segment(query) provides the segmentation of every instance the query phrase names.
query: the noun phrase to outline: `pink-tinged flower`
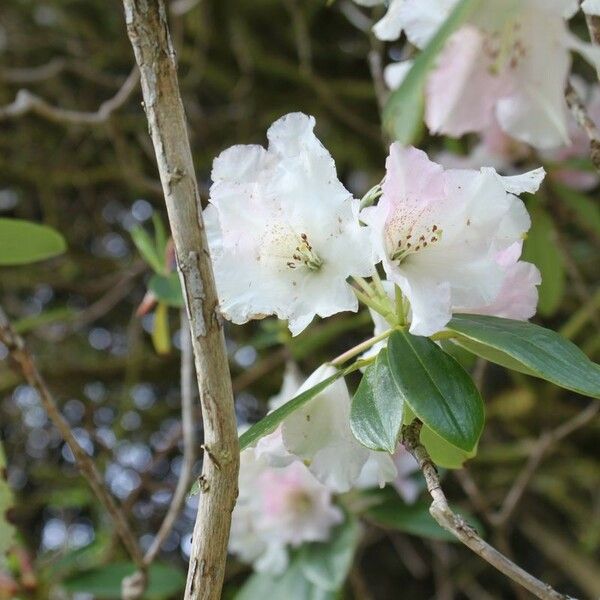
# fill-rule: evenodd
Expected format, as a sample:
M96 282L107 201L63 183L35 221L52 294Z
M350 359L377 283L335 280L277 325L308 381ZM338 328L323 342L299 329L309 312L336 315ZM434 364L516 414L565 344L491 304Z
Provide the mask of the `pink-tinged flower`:
M360 217L370 228L375 249L389 280L399 286L411 305L411 332L418 335L431 335L444 327L458 307L464 312L492 305L499 296L508 271L502 254L518 247L530 225L530 219L522 202L515 194L536 191L544 177L543 168L513 177L501 177L491 168L476 170L446 170L429 160L424 152L413 148L404 148L396 143L391 146L386 164L387 172L383 186L383 194L377 206L365 208Z
M431 132L458 137L466 133L486 130L496 120L504 132L515 138L538 148L551 148L569 143L567 122L568 112L564 92L571 66L571 50L577 51L596 67L600 67L600 49L585 43L570 33L566 21L579 9L576 0L525 0L509 3L504 0L486 0L463 27L453 34L439 56L438 63L429 76L426 87L426 122ZM396 28L405 31L409 40L420 48L426 45L455 4L457 0L404 0L396 15Z
M531 158L531 150L528 145L514 139L501 130L496 121L481 134L481 138L468 154L461 155L446 151L442 151L435 156L435 160L447 168L478 169L484 166L490 166L503 175L516 173L515 163Z
M531 151L528 145L518 141L503 132L495 121L491 126L482 133L480 140L466 156L444 151L436 155L435 159L446 168L479 168L485 165L491 166L501 173L508 174L515 172L515 163L531 158ZM587 191L597 186L600 180L596 171L585 166L569 165L568 161L574 159L588 159L590 154L590 145L589 138L571 115L567 123L571 143L558 148L542 151L539 156L548 163L548 178L578 190ZM596 122L600 122L600 86L596 84L589 86L581 79L573 77L572 82L585 102L588 115Z
M334 505L331 492L316 480L306 467L299 460L281 468L272 467L263 459L257 456L253 448L242 451L239 479L239 496L233 512L229 548L242 562L252 563L257 571L264 571L277 574L284 571L289 561L288 548L294 548L305 542L324 541L328 539L332 528L343 521L343 514L340 508Z
M268 130L269 150L259 146L235 146L223 152L214 162L209 206L204 213L222 311L225 317L238 324L273 314L288 321L293 335L300 333L316 315L324 317L346 310L357 311L357 301L346 280L350 275L365 276L372 272L372 259L368 236L357 220L358 203L338 180L333 159L313 133L315 119L297 112L277 120Z

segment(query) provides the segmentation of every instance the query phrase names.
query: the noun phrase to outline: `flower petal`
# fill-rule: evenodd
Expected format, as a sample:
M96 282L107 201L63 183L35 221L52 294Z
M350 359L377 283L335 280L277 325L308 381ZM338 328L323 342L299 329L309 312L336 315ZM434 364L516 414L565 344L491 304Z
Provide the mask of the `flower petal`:
M430 132L458 137L468 132L480 131L491 126L493 121L494 107L498 99L506 91L508 84L505 77L492 74L489 63L483 48L484 37L474 26L464 26L451 37L439 58L438 65L429 76L426 86L426 110L425 119Z

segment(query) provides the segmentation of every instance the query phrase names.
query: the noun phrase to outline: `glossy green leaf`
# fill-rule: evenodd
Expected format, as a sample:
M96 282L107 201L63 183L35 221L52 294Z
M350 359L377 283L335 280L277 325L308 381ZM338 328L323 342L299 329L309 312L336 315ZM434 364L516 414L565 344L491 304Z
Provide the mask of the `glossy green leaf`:
M32 263L54 257L65 252L66 248L66 242L62 235L50 227L19 219L5 218L0 218L0 266L14 266Z
M152 334L152 339L155 350L158 354L168 354L171 349L170 330L168 316L168 308L166 304L159 302L154 312L154 316Z
M516 370L544 379L564 388L593 397L600 397L600 366L594 363L574 344L552 331L531 323L480 315L456 315L446 328L460 335L455 341L486 359L510 368L520 367Z
M367 367L352 401L350 424L353 433L357 440L370 449L384 451L393 454L396 448L402 422L404 399L398 392L388 367L387 350L383 349L378 355L375 363Z
M275 410L267 415L260 421L256 423L241 435L239 441L241 450L253 445L262 437L274 431L283 419L298 409L325 389L331 384L345 374L345 370L340 370L316 385L300 394Z
M460 449L447 442L423 423L420 436L420 441L426 449L433 462L439 467L450 469L461 469L465 462L477 454L477 446L469 452ZM409 424L414 420L415 416L409 406L405 406L404 424Z
M524 245L523 259L536 265L540 271L542 278L542 282L538 289L539 293L538 312L546 317L555 313L560 306L565 292L566 278L564 258L557 244L557 235L552 218L542 209L537 206L530 210L532 225Z
M484 408L482 399L473 381L456 360L444 352L431 339L412 335L407 332L396 331L390 337L388 343L388 360L393 379L399 392L415 414L422 422L448 443L466 452L470 452L475 449L484 425Z
M334 529L330 539L326 542L305 544L300 551L301 565L304 575L310 582L322 589L334 592L340 589L343 585L351 568L353 559L360 537L360 526L354 518L348 518L345 522Z
M148 287L154 294L158 300L169 306L177 308L181 308L184 304L180 281L177 273L175 272L166 275L154 274L149 281Z
M399 498L385 500L382 504L369 508L366 515L378 524L382 526L425 538L454 542L458 541L452 534L440 526L429 513L429 502L419 502L412 504L406 504ZM482 529L480 524L470 515L453 506L454 511L464 517L466 521L481 533Z
M284 573L278 576L262 573L256 573L251 576L235 597L236 600L334 600L337 594L314 584L305 577L300 558L295 558Z
M121 583L124 578L134 573L136 569L132 563L113 563L76 574L67 578L63 583L64 588L71 593L85 593L93 595L97 600L117 600L121 598ZM181 570L172 566L155 563L149 567L149 577L147 590L143 596L143 600L164 600L172 597L181 592L185 586L185 576Z
M424 91L427 75L433 66L438 55L451 35L478 7L483 0L460 0L445 21L423 51L418 54L410 70L401 84L390 96L384 108L383 115L384 128L392 138L404 144L411 144L415 139L422 126L422 118L424 103Z
M143 259L147 262L157 274L163 274L165 270L164 260L164 256L159 255L155 242L145 229L140 224L131 229L130 234L135 245Z
M0 567L4 566L6 553L11 547L14 542L15 536L15 531L13 526L8 518L8 512L12 507L14 503L13 495L6 479L6 460L1 440L0 443Z

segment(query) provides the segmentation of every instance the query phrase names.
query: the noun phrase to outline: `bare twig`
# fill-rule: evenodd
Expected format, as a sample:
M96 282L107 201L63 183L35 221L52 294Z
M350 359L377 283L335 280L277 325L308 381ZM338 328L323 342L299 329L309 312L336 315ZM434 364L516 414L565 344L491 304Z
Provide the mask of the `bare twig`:
M587 597L595 599L600 598L600 570L597 562L590 555L579 550L575 544L567 537L560 533L553 531L536 519L529 516L519 523L519 529L535 546L537 550L563 572L583 590Z
M312 73L312 52L310 36L307 25L305 16L302 10L302 4L297 0L284 0L284 4L290 15L292 22L297 54L301 70L308 74Z
M600 131L595 123L588 113L584 103L570 82L568 82L565 91L565 97L571 113L578 124L584 131L590 140L590 157L596 169L600 171Z
M554 430L546 433L540 437L525 466L513 484L505 498L500 510L496 513L490 516L491 523L497 527L502 527L509 521L535 473L543 459L552 448L563 439L588 423L600 412L600 401L593 401L588 407Z
M201 0L173 0L169 6L170 13L174 16L182 16L193 9L199 4Z
M156 556L162 544L172 529L184 503L190 486L195 459L195 432L193 416L194 376L194 358L188 321L184 311L182 311L181 324L181 409L183 440L183 462L176 488L167 513L153 542L144 557L144 562L149 566Z
M134 67L122 86L114 96L101 104L96 112L86 112L66 109L52 105L42 98L25 89L20 90L12 103L0 108L0 121L23 116L29 113L34 113L53 122L70 124L91 125L101 125L107 122L113 113L125 104L137 87L139 80L139 70Z
M85 326L101 318L121 302L131 291L135 284L135 278L147 269L147 265L141 260L137 261L111 285L105 294L88 307L76 313L71 320L73 329Z
M521 568L482 539L474 529L461 517L451 510L442 488L437 471L426 449L420 442L420 431L423 424L418 419L402 429L402 443L417 461L425 479L428 490L432 498L430 513L438 523L479 556L505 575L525 588L542 600L567 600L571 598L556 591Z
M134 534L120 507L106 488L102 477L95 464L76 439L70 426L60 411L44 379L38 370L33 359L22 338L15 333L3 309L0 306L0 340L8 349L10 356L29 385L35 388L49 417L69 447L75 459L75 464L113 520L118 534L125 547L133 560L143 573L144 569L143 558Z
M9 68L7 67L0 69L0 79L7 82L17 84L24 84L40 82L51 78L62 72L67 64L65 59L55 57L45 64L33 67L19 68Z
M127 30L140 71L144 105L155 152L176 251L178 267L192 333L192 340L203 416L205 457L202 475L204 482L193 537L185 599L219 600L221 595L232 511L236 500L239 463L239 450L231 384L221 318L202 217L200 202L183 106L179 89L175 54L169 34L165 7L162 0L123 0Z
M372 34L369 36L370 42L370 50L367 57L370 72L373 83L379 110L381 113L386 103L389 93L384 78L383 68L384 48L384 43L379 40Z

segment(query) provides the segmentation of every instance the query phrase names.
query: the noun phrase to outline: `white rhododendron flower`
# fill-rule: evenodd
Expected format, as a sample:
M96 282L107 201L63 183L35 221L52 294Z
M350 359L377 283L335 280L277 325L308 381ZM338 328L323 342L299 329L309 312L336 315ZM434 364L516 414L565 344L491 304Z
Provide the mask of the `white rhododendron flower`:
M351 400L345 381L341 377L297 410L284 419L280 427L272 433L261 438L256 444L256 454L271 465L281 467L298 460L303 461L314 476L331 490L340 493L345 492L355 487L368 461L373 461L367 469L373 486L382 486L396 478L397 472L391 457L385 453L369 450L357 441L350 428L350 412ZM334 374L336 370L333 366L322 365L295 391L290 385L294 371L287 368L283 388L287 388L287 400L281 393L276 397L277 406L311 388Z
M411 476L420 471L416 461L412 455L400 444L392 458L393 472L393 476L391 471L386 481L391 483L405 503L411 504L415 502L423 487ZM369 489L381 484L381 474L386 472L381 468L379 455L389 458L387 454L379 453L375 453L364 466L360 476L355 485L357 489ZM389 469L388 462L384 468Z
M316 478L329 488L337 492L346 492L354 486L369 458L375 458L377 463L377 482L382 485L396 477L396 471L389 455L367 449L356 440L350 428L350 417L351 399L344 379L340 378L334 382L297 410L284 419L281 428L282 443L289 452L304 461ZM334 366L322 365L307 379L298 391L297 395L313 387L336 372Z
M231 147L216 158L213 165L210 204L204 213L208 238L222 311L225 317L238 324L273 314L288 321L293 335L300 333L316 315L326 317L342 311L357 311L357 300L346 280L350 275L368 276L372 269L372 257L367 233L357 220L358 203L338 180L334 160L313 133L315 118L293 112L276 121L268 130L269 147L242 145Z
M453 312L469 312L493 305L500 297L504 282L520 254L522 240L530 225L530 219L522 202L515 194L536 191L544 177L543 168L519 176L501 177L491 168L476 170L446 170L429 160L425 153L414 148L404 148L396 143L391 146L382 196L377 206L365 208L361 214L362 220L369 225L376 250L389 279L398 285L411 304L411 332L420 335L431 335L442 329L449 321Z
M256 454L254 449L246 449L240 454L239 495L233 512L229 548L243 562L252 563L256 570L278 574L284 571L289 561L289 550L307 542L324 541L328 539L332 528L344 520L342 509L333 504L331 492L317 480L299 460L285 467L275 468Z
M450 39L440 54L437 65L429 75L426 88L426 122L431 132L458 137L468 132L483 131L497 121L501 128L512 137L542 149L555 147L569 143L568 112L564 91L571 68L571 50L577 51L596 67L600 66L600 49L585 43L570 33L566 21L579 9L576 0L525 0L509 3L504 0L487 0ZM456 0L404 0L394 15L394 30L404 31L411 42L420 48L425 46L456 4ZM398 73L387 73L386 80L397 83L401 78L401 68L393 64Z

